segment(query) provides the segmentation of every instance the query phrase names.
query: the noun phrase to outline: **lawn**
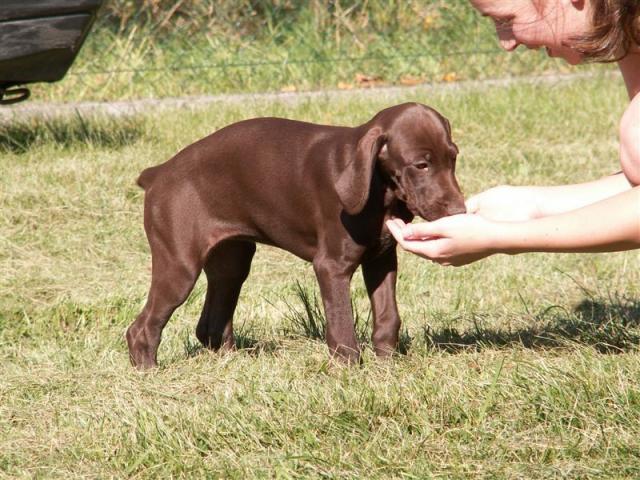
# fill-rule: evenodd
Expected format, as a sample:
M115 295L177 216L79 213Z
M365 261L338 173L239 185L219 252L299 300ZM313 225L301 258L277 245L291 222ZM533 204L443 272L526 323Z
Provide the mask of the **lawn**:
M202 280L165 329L157 370L141 373L130 368L123 334L143 305L150 275L150 258L142 226L142 192L134 183L142 168L165 160L183 146L233 121L256 116L280 116L323 123L354 125L365 121L381 108L406 101L420 101L436 108L450 119L459 149L458 178L467 196L496 184L553 184L585 181L617 171L617 121L627 101L621 78L599 73L589 78L543 83L516 82L508 86L466 86L344 96L328 95L296 102L253 99L242 105L219 103L198 111L178 111L121 119L71 117L57 120L31 120L0 127L0 477L183 478L327 477L332 478L637 478L640 474L640 253L634 252L596 255L540 254L497 256L464 268L443 268L401 252L397 299L403 319L402 353L387 361L377 361L365 336L363 366L348 368L329 362L326 346L295 319L303 309L302 296L318 300L312 267L283 251L260 246L235 316L239 351L221 356L199 348L194 331L206 288ZM351 285L361 333L367 330L369 306L359 272Z

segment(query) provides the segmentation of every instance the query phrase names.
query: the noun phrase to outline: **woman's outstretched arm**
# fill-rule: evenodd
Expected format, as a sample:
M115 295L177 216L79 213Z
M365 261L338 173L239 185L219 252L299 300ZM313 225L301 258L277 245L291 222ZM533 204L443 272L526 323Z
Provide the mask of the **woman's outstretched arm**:
M627 250L640 247L640 187L635 187L621 193L592 204L568 212L521 222L500 222L488 220L478 215L468 214L445 217L436 221L407 225L397 219L387 222L388 227L400 245L406 250L444 265L463 265L496 253L513 254L527 252L606 252Z

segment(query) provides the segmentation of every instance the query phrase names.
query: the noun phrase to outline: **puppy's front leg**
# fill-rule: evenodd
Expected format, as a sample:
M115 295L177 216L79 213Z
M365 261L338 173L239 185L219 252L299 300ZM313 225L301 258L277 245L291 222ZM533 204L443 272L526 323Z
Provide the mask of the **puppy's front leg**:
M392 354L397 347L400 325L400 318L397 307L395 292L397 269L397 257L395 248L391 248L381 255L363 263L362 268L365 283L372 306L373 314L373 333L372 340L377 356L387 356Z
M325 258L315 258L313 264L320 288L327 322L326 339L331 355L350 364L358 362L360 356L358 344L355 335L353 316L350 298L350 283L353 272L353 267L342 265L338 262Z

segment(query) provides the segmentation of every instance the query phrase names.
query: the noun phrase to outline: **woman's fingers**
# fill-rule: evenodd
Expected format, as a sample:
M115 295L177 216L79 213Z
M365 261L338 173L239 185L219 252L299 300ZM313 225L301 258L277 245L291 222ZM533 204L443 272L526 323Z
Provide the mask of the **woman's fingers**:
M403 246L413 240L422 240L429 237L429 235L424 235L423 231L427 231L429 229L424 227L428 223L412 224L405 224L400 218L386 221L386 224L395 239Z
M387 221L387 225L389 225L391 223L395 226L400 229L404 228L406 225L406 224L402 219L398 218L394 218L392 219Z
M416 254L434 261L437 261L442 255L443 251L446 246L446 239L439 239L427 240L404 240L402 247L409 252Z
M436 237L431 240L425 240L422 238L413 240L408 238L405 234L405 230L409 227L417 227L423 224L409 225L405 225L403 221L397 222L393 220L389 220L386 224L392 234L400 246L405 250L410 252L432 260L441 256L443 244L442 243L443 239Z
M406 225L403 221L398 219L393 220L388 220L386 224L390 231L393 236L403 249L410 251L415 253L415 249L419 247L420 242L408 240L405 235L405 230L411 225Z
M403 244L404 240L404 236L402 230L406 224L402 220L398 219L393 219L391 220L387 220L386 225L389 230L398 243Z
M414 224L407 224L402 230L403 237L407 240L423 240L435 238L442 236L442 230L436 220L435 222L422 222Z

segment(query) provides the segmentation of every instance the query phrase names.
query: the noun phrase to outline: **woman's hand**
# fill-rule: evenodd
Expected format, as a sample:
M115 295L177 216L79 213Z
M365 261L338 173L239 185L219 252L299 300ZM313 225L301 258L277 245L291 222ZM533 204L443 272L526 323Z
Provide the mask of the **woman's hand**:
M442 265L461 266L478 260L495 253L493 249L499 225L478 215L468 214L461 214L442 218L436 221L411 224L406 224L400 219L388 220L386 224L392 234L402 248L413 253Z
M540 213L537 202L536 193L536 187L516 186L503 185L492 188L469 198L466 202L467 212L471 214L477 214L487 219L497 221L524 221L539 217Z
M407 225L400 219L387 220L386 224L393 236L404 249L440 264L458 266L470 263L495 253L552 252L602 252L621 251L640 248L640 185L592 204L563 213L525 221L496 222L475 214L454 215L434 221Z

